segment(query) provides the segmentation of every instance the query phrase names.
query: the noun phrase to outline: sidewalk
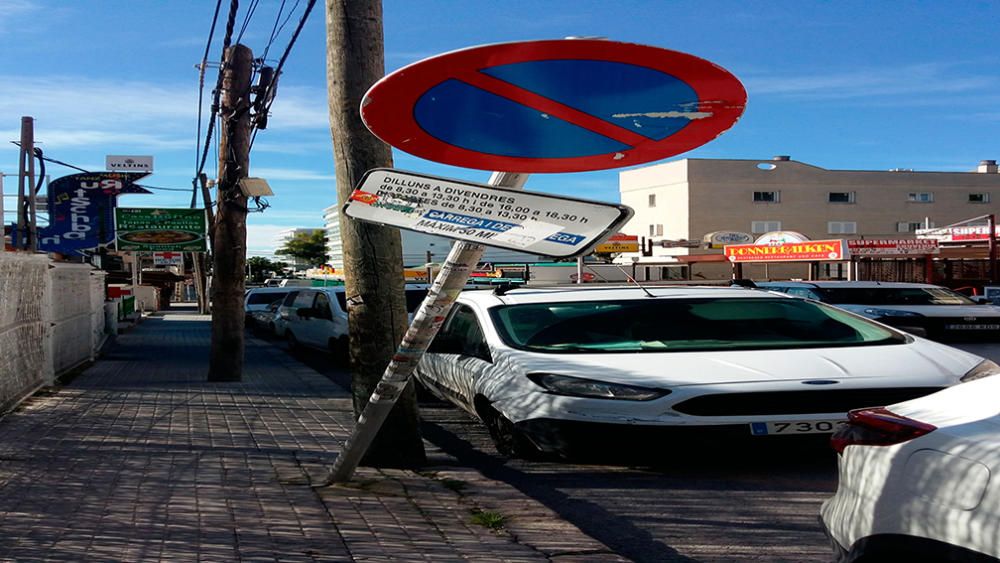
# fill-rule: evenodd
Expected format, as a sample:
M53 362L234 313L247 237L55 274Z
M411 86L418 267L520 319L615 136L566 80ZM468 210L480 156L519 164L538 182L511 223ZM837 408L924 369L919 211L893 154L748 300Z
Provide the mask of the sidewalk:
M120 337L103 358L64 388L34 397L0 421L0 556L1 560L208 561L616 561L620 559L547 508L502 483L489 481L474 471L448 465L443 453L431 449L431 458L444 466L415 471L360 469L351 485L314 490L308 483L322 479L354 424L348 392L265 342L248 338L244 380L240 383L206 383L209 336L209 318L176 309L148 320ZM496 532L472 521L474 510L495 511L505 516L504 529Z

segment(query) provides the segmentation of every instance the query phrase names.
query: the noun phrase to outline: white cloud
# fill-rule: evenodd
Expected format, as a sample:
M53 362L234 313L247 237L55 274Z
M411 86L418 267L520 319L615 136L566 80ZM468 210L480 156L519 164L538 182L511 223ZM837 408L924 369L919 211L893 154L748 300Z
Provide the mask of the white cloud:
M303 181L311 181L334 182L336 176L327 173L297 169L276 168L266 167L251 167L252 176L264 178L268 180Z
M781 76L775 75L750 75L745 80L750 95L780 95L813 99L862 98L915 95L924 96L946 93L951 94L976 92L995 87L997 80L991 74L969 75L956 73L957 64L922 63L889 68L867 69L845 72Z
M276 239L278 233L291 228L286 225L262 224L257 224L248 222L247 229L247 243L248 255L271 255L278 246Z
M0 18L7 18L21 15L41 9L37 3L30 0L3 0L0 4Z

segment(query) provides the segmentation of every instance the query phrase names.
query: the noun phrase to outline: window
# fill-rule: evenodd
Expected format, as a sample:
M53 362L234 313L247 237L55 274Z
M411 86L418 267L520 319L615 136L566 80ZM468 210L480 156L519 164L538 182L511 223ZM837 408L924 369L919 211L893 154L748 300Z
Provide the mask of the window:
M267 305L275 301L280 301L284 299L287 294L283 292L266 292L263 291L259 292L251 292L247 299L247 305Z
M657 224L655 230L655 236L663 236L663 225L661 224Z
M648 197L648 207L656 207L656 195L654 194L649 194Z
M739 299L725 298L685 299L680 298L585 301L581 302L531 303L494 307L490 311L495 325L505 343L514 348L545 353L659 353L693 351L811 348L898 344L906 343L905 337L888 329L839 309L797 299L748 297Z
M655 230L655 226L651 224L649 226L649 236L652 237L654 236Z
M781 230L781 221L752 221L751 226L751 234L761 234L773 231L777 231Z
M489 362L493 361L481 327L474 312L469 306L457 303L428 350L429 353L455 354L474 357Z
M970 193L968 196L969 203L990 203L990 193Z
M934 222L927 222L926 227L925 226L925 222L897 222L897 232L916 232L916 230L926 228L931 228L935 227Z
M298 291L291 291L285 298L282 304L284 306L291 307L299 293Z
M829 192L828 197L828 201L831 203L855 203L856 199L856 192Z
M832 221L828 223L828 234L857 234L857 226L856 222L850 221Z
M925 203L931 203L934 201L933 192L912 192L908 194L908 201L912 202Z
M776 203L780 201L780 192L776 191L755 191L753 194L753 203Z
M315 302L313 307L315 311L315 318L322 319L332 320L332 314L330 306L330 299L324 292L317 292Z

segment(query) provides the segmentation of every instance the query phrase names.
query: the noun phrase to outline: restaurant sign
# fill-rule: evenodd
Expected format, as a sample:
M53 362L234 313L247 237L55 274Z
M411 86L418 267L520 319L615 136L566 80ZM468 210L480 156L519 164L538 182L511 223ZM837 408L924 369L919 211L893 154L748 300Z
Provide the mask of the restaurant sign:
M207 250L206 237L206 217L204 209L137 208L116 208L115 213L116 245L119 251L150 251L203 252Z
M757 262L828 261L845 260L850 256L845 240L819 240L818 241L796 242L781 244L755 244L727 245L724 249L725 256L732 262Z
M938 240L934 239L856 239L847 241L851 257L876 256L895 256L939 254L940 250Z

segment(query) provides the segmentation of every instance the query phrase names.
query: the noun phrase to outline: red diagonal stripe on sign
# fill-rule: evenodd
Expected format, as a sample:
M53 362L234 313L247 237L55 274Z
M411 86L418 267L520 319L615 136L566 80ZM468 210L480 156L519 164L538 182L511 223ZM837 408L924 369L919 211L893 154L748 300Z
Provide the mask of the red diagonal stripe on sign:
M549 115L633 147L649 143L650 139L632 131L533 92L479 72L466 72L454 77L470 85Z

